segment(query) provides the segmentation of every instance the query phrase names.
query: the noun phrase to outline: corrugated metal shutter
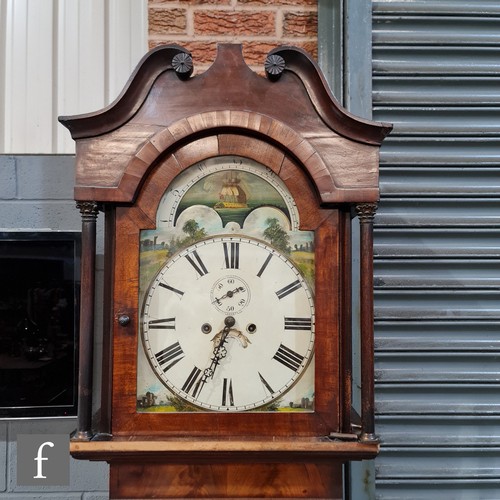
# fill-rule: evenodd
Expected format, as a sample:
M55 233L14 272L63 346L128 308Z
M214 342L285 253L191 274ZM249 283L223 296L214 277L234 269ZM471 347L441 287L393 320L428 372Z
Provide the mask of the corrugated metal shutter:
M383 144L381 156L381 179L382 199L376 221L375 239L376 319L376 380L377 430L383 441L382 453L376 460L376 497L380 499L500 499L500 41L500 3L496 0L377 0L373 2L373 118L395 123L394 133Z

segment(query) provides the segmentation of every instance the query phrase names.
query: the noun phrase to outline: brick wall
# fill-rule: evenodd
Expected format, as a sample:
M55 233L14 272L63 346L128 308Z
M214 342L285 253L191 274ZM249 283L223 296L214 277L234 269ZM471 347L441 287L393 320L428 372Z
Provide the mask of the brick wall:
M315 59L317 55L317 0L152 0L148 0L149 22L149 48L166 43L176 43L190 50L193 56L196 73L205 70L214 60L217 42L242 43L244 56L248 65L257 71L261 71L267 53L273 48L280 45L293 45L306 49Z

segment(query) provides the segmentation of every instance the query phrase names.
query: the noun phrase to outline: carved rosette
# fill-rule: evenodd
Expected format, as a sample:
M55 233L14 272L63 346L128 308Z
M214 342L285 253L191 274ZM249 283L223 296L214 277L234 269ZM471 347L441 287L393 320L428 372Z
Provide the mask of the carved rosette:
M192 57L189 53L181 52L173 56L172 62L172 66L174 70L179 77L184 80L189 78L193 72L193 62Z
M266 74L270 81L275 81L280 78L285 68L286 64L284 59L282 56L275 54L270 54L266 59L264 67L265 67Z
M373 223L374 218L378 207L378 203L360 203L362 204L357 204L355 208L357 216L358 216L360 223Z

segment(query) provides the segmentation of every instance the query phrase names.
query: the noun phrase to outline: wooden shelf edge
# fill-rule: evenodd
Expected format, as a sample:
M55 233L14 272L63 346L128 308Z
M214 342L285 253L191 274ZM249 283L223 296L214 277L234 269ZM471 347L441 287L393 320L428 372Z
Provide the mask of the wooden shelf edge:
M375 458L379 451L379 446L377 442L344 441L332 440L328 438L247 440L239 439L230 440L190 439L137 439L131 440L114 439L109 441L77 442L70 442L70 452L73 457L79 459L115 462L137 459L149 462L176 463L249 463L265 462L272 463L311 462L342 462Z

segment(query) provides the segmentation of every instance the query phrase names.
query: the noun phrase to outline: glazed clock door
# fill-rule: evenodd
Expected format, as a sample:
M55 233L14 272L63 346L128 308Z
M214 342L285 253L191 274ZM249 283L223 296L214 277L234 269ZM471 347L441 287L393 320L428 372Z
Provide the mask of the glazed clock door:
M132 427L135 435L184 436L213 438L217 436L320 436L339 429L339 375L340 365L339 342L341 290L340 256L342 216L338 210L317 208L317 197L301 167L276 147L253 138L223 134L184 146L158 163L145 180L134 206L116 208L116 237L117 257L114 274L117 289L128 290L116 297L115 314L131 315L131 324L115 328L113 388L113 435L125 437Z

